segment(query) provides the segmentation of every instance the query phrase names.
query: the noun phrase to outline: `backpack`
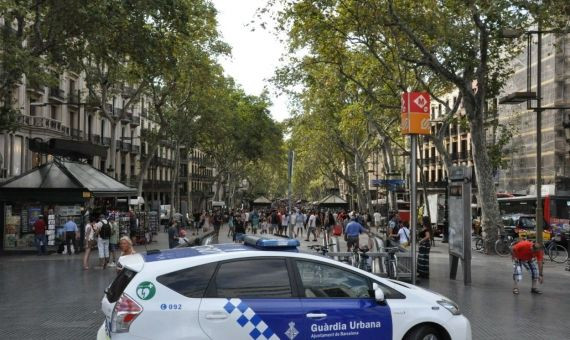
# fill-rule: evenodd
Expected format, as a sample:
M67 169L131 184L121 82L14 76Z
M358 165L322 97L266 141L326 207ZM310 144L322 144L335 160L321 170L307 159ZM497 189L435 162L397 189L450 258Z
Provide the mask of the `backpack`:
M100 230L99 235L102 239L109 239L112 233L110 224L107 222L102 222L102 225Z
M333 231L333 236L338 236L342 235L342 230L343 230L341 225L337 224L335 226L334 224Z

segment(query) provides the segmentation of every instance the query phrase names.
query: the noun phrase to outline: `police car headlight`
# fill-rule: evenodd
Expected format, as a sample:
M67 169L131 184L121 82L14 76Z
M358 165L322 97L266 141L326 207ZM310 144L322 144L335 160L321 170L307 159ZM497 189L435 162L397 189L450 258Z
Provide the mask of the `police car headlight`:
M461 313L457 304L451 301L447 300L438 300L437 302L438 304L446 309L454 315L460 315Z

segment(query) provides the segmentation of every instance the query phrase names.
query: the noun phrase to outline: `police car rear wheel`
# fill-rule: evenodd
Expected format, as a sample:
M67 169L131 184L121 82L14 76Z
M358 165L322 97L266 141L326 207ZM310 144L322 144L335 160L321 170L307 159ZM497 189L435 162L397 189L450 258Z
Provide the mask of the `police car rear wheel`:
M435 327L428 325L424 325L414 329L406 336L405 340L442 340L445 338L441 334Z

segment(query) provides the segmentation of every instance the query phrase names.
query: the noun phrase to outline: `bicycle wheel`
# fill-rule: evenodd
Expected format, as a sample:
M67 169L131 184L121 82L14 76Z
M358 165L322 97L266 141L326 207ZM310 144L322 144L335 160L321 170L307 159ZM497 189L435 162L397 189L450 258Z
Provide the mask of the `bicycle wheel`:
M510 250L505 240L500 239L495 242L495 252L500 256L506 256L510 254Z
M481 238L476 238L475 243L475 249L478 251L482 250L484 246L484 240Z
M390 274L390 278L395 279L397 280L398 278L397 266L395 261L390 261L390 269L391 273Z
M358 268L359 264L359 257L356 253L351 256L350 262L352 266Z
M557 244L550 246L548 250L548 254L551 261L558 263L564 263L567 261L568 257L568 252L566 248L561 245Z

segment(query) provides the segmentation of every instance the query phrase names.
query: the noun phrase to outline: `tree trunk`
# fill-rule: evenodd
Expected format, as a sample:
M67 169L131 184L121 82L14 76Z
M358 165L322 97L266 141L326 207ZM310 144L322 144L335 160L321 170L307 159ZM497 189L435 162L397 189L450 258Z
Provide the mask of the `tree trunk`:
M383 144L382 151L384 163L385 171L386 173L390 173L394 171L395 166L395 162L393 154L393 150L391 146L391 142L388 137L383 137ZM389 211L397 211L397 201L395 193L392 191L387 189L387 196L386 198Z
M149 151L148 155L143 164L143 165L140 170L138 181L138 187L137 191L139 197L142 196L143 190L143 188L144 178L152 160L158 148L158 143L155 143L149 150Z
M110 144L110 159L108 175L116 179L116 173L117 175L116 166L116 153L117 155L116 148L116 129L117 123L118 122L113 119L108 119L110 126L111 131L110 134L111 141Z
M175 145L175 165L173 174L171 178L171 193L170 197L171 205L170 213L172 218L172 216L176 209L176 192L178 189L178 180L179 158L179 148L177 142Z
M482 114L477 113L472 115L467 115L470 117L469 121L470 125L473 151L473 157L478 190L478 201L481 205L482 215L482 226L485 243L485 250L487 254L494 252L494 244L497 238L500 222L500 216L495 187L493 182L492 169L487 152L485 130L483 124ZM469 106L474 107L466 100L466 110Z

